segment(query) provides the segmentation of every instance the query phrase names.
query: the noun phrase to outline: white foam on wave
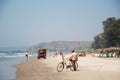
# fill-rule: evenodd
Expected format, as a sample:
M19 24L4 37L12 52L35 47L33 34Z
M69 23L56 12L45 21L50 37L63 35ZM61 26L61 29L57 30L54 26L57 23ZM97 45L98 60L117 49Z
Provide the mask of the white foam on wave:
M25 57L25 53L0 53L0 57ZM30 52L29 57L36 56L36 53L31 53Z

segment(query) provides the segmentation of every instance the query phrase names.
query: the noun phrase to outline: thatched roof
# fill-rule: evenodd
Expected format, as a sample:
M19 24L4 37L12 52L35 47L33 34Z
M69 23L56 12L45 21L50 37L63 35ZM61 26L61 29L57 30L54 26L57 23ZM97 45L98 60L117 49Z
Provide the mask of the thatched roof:
M95 52L100 52L98 53L102 52L114 50L120 50L120 48L118 47L110 47L108 48L96 49Z

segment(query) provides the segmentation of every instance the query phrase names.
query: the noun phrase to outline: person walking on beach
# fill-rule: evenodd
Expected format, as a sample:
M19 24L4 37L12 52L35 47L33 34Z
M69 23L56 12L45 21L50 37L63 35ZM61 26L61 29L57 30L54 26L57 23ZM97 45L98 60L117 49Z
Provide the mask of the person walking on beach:
M25 53L26 60L28 60L28 50L26 50Z
M78 62L78 56L76 52L74 51L76 50L72 50L71 53L72 53L69 58L69 59L72 63L74 70L74 71L78 70L76 68L75 62L76 63L77 60Z
M57 58L58 53L56 51L53 55L53 58Z

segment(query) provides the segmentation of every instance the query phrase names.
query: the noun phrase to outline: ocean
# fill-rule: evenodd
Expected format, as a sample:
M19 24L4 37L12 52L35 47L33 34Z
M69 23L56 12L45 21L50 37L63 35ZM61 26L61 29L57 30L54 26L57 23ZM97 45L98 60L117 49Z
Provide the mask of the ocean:
M26 61L25 54L26 53L11 53L8 52L4 53L0 53L0 80L11 80L16 78L16 68L12 67L12 66ZM37 56L37 53L34 52L30 52L29 55L29 59L33 58L33 57Z

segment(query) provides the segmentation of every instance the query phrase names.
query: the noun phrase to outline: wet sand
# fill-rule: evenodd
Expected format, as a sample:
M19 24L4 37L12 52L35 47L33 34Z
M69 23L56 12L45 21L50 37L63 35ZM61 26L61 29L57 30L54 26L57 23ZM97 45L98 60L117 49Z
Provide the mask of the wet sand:
M120 58L114 58L116 59L112 58L113 59L109 58L97 58L88 56L86 57L79 57L79 61L78 62L79 66L77 71L72 71L69 69L65 69L61 72L57 72L56 68L58 63L61 61L61 57L59 55L57 58L49 57L46 59L39 59L35 58L20 64L15 66L17 68L17 72L16 75L17 73L16 79L13 80L120 80Z

